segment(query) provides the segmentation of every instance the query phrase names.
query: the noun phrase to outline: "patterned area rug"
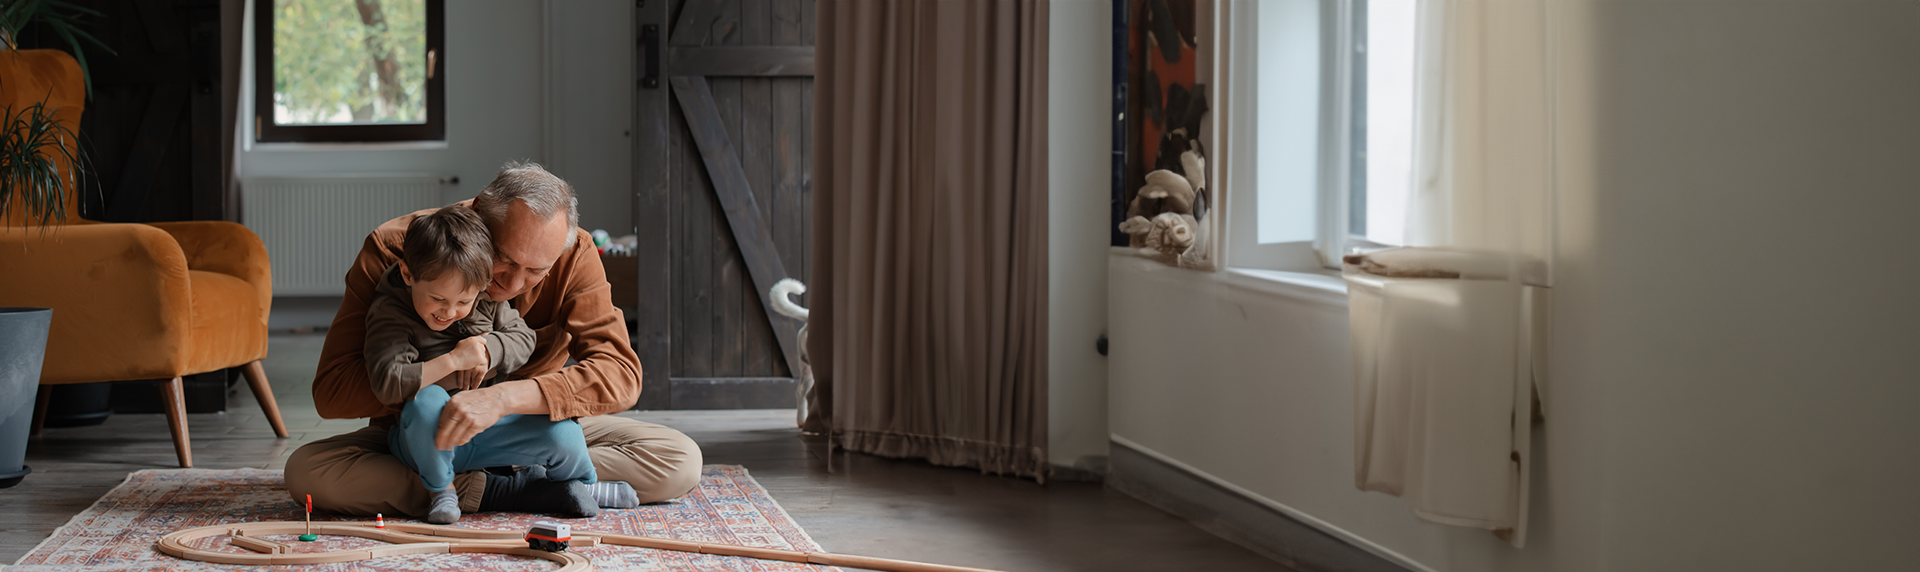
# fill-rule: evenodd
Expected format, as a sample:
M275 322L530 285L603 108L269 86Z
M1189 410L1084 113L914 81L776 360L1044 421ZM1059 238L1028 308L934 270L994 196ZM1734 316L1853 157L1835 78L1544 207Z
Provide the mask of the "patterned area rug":
M303 520L302 508L288 499L281 472L255 469L223 470L140 470L59 529L7 571L26 572L61 570L150 571L234 570L249 567L180 560L159 552L153 547L160 537L181 529L240 522ZM804 551L822 550L740 466L708 465L697 490L681 499L627 510L604 509L597 518L560 521L579 529L685 540ZM839 570L804 564L607 545L575 549L601 570L669 571L794 571ZM558 565L542 560L495 554L441 554L385 558L348 563L277 567L301 572L448 570L548 571ZM456 526L523 531L541 516L517 513L488 513L464 516ZM322 552L383 544L360 538L326 536L312 543L267 535L270 539L299 546L300 552ZM196 548L238 552L222 535L200 540ZM315 521L365 521L360 518L315 514Z

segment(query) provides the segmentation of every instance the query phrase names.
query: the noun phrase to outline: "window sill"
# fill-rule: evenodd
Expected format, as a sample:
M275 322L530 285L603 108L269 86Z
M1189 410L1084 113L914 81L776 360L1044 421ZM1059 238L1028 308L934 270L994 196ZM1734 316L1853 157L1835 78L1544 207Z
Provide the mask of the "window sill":
M1156 257L1143 254L1132 248L1110 247L1110 267L1138 275L1168 277L1199 286L1206 282L1221 284L1257 295L1272 296L1345 308L1348 304L1347 284L1338 271L1327 269L1315 269L1300 271L1281 271L1231 266L1220 272L1209 272L1177 268L1164 263Z
M1347 285L1338 272L1330 270L1316 271L1282 271L1235 267L1229 267L1222 275L1222 280L1232 286L1250 291L1306 301L1326 304L1345 308L1348 304Z
M449 148L448 143L443 140L437 141L372 142L338 143L266 143L256 142L250 145L250 151L269 152L313 152L336 151L398 151L421 150L444 150Z

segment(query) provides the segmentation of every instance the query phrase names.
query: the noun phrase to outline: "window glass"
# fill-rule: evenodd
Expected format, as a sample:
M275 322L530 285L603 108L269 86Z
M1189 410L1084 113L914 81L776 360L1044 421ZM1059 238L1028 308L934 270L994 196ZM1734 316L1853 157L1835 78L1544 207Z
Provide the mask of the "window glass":
M1311 241L1315 235L1317 164L1320 159L1321 69L1319 4L1313 0L1288 0L1258 4L1260 31L1257 37L1257 167L1257 243L1266 244Z
M321 125L426 122L426 72L428 60L425 0L274 0L273 52L273 119L279 125Z
M1253 148L1253 161L1240 161L1230 169L1247 169L1255 183L1252 201L1237 202L1229 240L1234 244L1230 264L1271 269L1338 268L1341 255L1364 249L1405 244L1408 214L1415 182L1416 81L1418 0L1274 0L1252 3L1255 24L1233 23L1235 54L1245 53L1252 64L1234 72L1255 78L1252 136L1232 139L1239 149Z
M1363 17L1354 20L1363 27L1355 32L1362 47L1354 65L1356 82L1353 130L1355 139L1350 197L1350 235L1376 243L1394 245L1405 244L1406 212L1413 184L1416 0L1366 0Z
M445 139L445 83L447 56L444 46L444 0L255 0L249 5L255 22L252 35L254 135L259 142L367 142L440 141Z

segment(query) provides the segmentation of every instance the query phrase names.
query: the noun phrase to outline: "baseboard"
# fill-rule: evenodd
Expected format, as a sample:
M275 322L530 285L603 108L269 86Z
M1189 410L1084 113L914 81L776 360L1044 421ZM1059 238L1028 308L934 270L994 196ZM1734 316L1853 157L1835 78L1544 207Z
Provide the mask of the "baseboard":
M1050 469L1049 479L1057 481L1102 482L1108 469L1108 457L1102 456L1084 456L1074 461L1072 465L1067 465L1052 463Z
M1381 547L1355 544L1348 534L1305 516L1265 499L1260 499L1116 436L1111 445L1106 484L1111 488L1190 521L1198 527L1303 572L1428 572L1432 570Z

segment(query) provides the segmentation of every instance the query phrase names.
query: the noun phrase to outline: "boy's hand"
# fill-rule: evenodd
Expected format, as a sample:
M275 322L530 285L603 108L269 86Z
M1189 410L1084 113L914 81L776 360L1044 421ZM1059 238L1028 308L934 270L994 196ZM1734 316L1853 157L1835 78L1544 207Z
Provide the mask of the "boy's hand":
M478 388L485 380L491 365L490 355L485 336L475 336L460 340L452 351L427 361L421 371L422 384L432 379L432 384L441 386L450 392Z
M490 364L490 355L486 343L485 336L472 336L459 341L454 350L448 355L454 355L458 361L456 365L458 369L484 369Z
M448 378L457 380L458 389L472 389L477 387L484 381L490 362L490 355L484 336L473 336L460 341L449 355L455 358L455 370Z

